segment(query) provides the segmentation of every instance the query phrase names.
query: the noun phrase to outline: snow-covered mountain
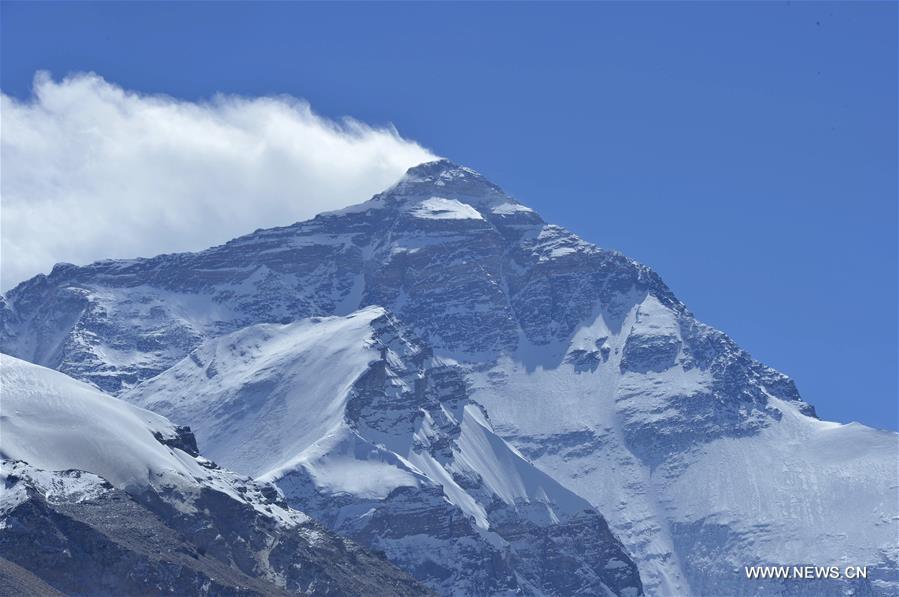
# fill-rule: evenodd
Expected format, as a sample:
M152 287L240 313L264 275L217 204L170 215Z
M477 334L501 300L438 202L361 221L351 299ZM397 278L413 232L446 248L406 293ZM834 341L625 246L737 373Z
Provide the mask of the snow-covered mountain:
M585 524L601 530L603 516L636 563L646 592L653 595L894 594L897 590L897 434L818 421L789 378L755 361L724 334L700 323L651 270L617 253L599 248L544 220L471 169L440 160L413 168L398 184L368 202L286 227L259 231L199 253L102 262L83 267L63 264L12 289L0 307L0 348L12 355L51 367L194 427L213 457L239 471L277 481L290 498L332 528L384 550L393 561L444 593L510 590L565 594L573 589L539 571L559 567L547 558L564 557L583 588L597 582L619 593L636 586L624 555L608 559L615 540L586 541L569 526ZM868 565L868 581L763 581L746 579L745 564ZM480 560L480 579L467 567Z
M592 594L639 595L641 588L637 570L598 512L587 502L532 465L494 432L484 409L469 399L465 368L437 356L380 307L369 307L345 317L307 319L287 324L256 324L205 343L167 371L122 395L123 399L180 420L197 421L198 440L217 461L257 478L277 482L292 505L301 507L333 530L386 553L392 561L445 594Z
M223 469L198 454L193 434L160 416L132 406L57 372L2 354L0 368L2 418L0 422L0 472L4 488L0 509L0 559L4 561L0 592L14 594L45 594L45 588L34 589L35 581L67 594L104 595L162 594L267 595L309 594L328 595L382 594L389 595L427 594L425 589L384 560L324 530L303 513L289 507L272 485L260 484Z

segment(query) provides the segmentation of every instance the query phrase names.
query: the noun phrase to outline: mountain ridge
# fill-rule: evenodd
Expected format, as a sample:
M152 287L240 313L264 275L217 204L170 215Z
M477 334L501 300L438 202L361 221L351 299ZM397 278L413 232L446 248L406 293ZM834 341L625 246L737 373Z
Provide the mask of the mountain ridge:
M740 577L739 563L768 562L778 543L808 546L809 554L825 559L843 556L871 562L874 580L859 591L886 596L894 587L897 551L888 541L897 508L888 499L897 475L887 453L897 438L862 428L833 434L801 397L790 378L756 361L726 335L698 321L652 270L616 252L601 249L544 220L472 170L444 160L413 167L396 185L363 203L284 227L261 230L199 253L167 255L145 260L99 262L82 268L62 266L10 290L0 308L0 349L61 370L128 399L183 365L194 351L254 325L290 325L320 317L346 316L375 305L385 308L460 379L459 388L437 400L449 404L463 400L486 413L493 433L534 467L599 510L639 567L644 589L654 595L703 593L766 594L780 590L804 594L840 594L848 584L809 588L795 582L779 589ZM850 475L802 447L808 438L832 437L849 456ZM301 494L337 526L340 510L351 507L306 479ZM694 485L717 484L722 477L744 492L734 496L721 487L717 506L683 484L689 477ZM834 518L832 495L858 494L846 516ZM413 496L397 495L396 511L412 517ZM344 529L382 538L368 526L350 525ZM868 454L851 449L847 439L871 448ZM200 429L209 419L180 421ZM448 455L465 453L452 439ZM714 468L726 456L731 470ZM769 462L766 477L758 463ZM744 456L751 445L757 457Z

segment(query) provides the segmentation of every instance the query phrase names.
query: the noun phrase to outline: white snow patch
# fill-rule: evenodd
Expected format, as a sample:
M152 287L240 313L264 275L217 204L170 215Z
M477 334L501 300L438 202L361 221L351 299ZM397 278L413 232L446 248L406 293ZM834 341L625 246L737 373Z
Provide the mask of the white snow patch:
M467 405L464 410L461 434L459 438L459 452L456 457L456 465L474 472L480 476L486 488L508 504L513 505L524 502L544 504L545 509L541 514L542 522L556 523L560 518L559 514L573 514L589 508L589 503L570 492L525 460L521 454L496 434L479 409L473 405ZM535 516L536 511L530 513Z
M395 454L372 444L344 426L335 433L324 437L312 444L295 459L265 474L263 480L274 482L298 468L304 468L309 474L316 486L331 494L350 494L361 498L384 499L395 488L407 486L415 487L426 481L402 459Z
M557 258L562 257L566 255L577 253L576 249L572 247L556 247L551 250L549 254L550 258Z
M432 197L419 203L411 212L416 217L422 219L445 220L463 220L467 219L476 220L483 220L483 216L472 206L454 199L450 199L438 197Z
M491 210L493 214L502 215L512 215L516 213L534 212L531 208L516 203L506 202L495 207Z
M644 300L639 306L632 332L643 336L668 336L680 338L680 329L675 313L666 307L652 294L648 294Z

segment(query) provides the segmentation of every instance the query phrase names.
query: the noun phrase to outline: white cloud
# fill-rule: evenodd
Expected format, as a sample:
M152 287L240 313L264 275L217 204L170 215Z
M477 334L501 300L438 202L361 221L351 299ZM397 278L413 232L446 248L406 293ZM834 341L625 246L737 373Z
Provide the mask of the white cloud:
M129 92L93 74L81 74L58 81L38 72L32 99L22 102L3 94L0 106L0 233L0 287L5 289L62 261L81 264L104 258L151 256L159 253L201 249L259 228L290 224L323 211L361 202L396 181L407 168L435 156L415 142L404 139L393 129L375 128L351 119L336 122L314 114L307 103L290 97L246 98L221 95L202 103Z

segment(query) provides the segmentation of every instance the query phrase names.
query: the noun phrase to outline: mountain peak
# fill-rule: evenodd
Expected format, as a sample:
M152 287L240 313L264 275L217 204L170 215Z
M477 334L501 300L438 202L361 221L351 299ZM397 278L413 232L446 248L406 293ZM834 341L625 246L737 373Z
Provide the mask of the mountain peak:
M504 195L500 187L490 181L478 172L471 168L457 164L447 159L441 159L422 163L409 169L396 187L404 187L409 186L418 187L422 185L465 189L473 195L499 193Z
M321 213L316 218L340 216L364 212L374 207L403 205L403 212L407 209L415 210L420 203L435 200L444 202L461 203L460 209L473 209L489 219L491 214L504 217L517 216L516 221L526 214L525 220L538 224L543 222L535 212L509 196L498 186L473 169L442 158L419 164L408 169L396 184L366 201L340 209Z
M497 185L472 168L457 164L447 159L440 159L413 166L393 187L374 197L375 201L399 202L409 205L435 200L457 202L471 207L488 219L501 218L510 223L543 224L542 220L536 213L507 194Z
M482 175L470 168L457 164L446 158L440 158L440 159L424 162L410 168L406 171L405 178L424 179L428 179L435 180L441 177L450 176L472 176L484 179Z

